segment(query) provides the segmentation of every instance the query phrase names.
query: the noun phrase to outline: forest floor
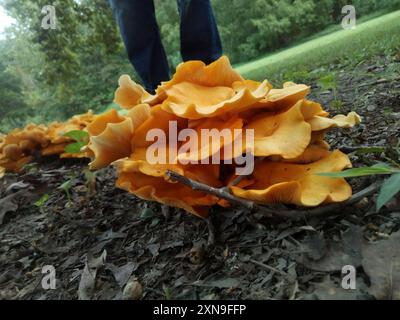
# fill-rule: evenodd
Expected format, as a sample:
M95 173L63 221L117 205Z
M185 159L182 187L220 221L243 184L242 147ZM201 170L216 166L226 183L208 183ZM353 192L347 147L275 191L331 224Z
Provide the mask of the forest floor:
M400 255L398 244L400 240L400 198L396 198L378 213L375 209L375 197L367 198L328 217L305 219L298 222L272 220L256 213L250 215L240 208L226 209L215 208L212 212L216 233L215 246L207 247L208 229L206 222L180 210L162 208L159 204L146 202L114 187L115 173L109 167L96 173L95 193L90 192L93 187L85 173L87 162L47 158L39 159L20 174L7 174L0 182L0 299L121 299L127 282L133 290L133 294L143 299L364 299L399 297ZM400 57L400 52L394 55L379 55L355 64L329 64L323 71L324 75L334 71L338 91L335 103L332 91L321 92L316 85L317 79L309 79L313 93L310 98L320 102L334 115L354 110L362 116L364 122L354 129L330 132L328 139L333 148L341 146L356 147L361 145L380 146L386 150L385 155L399 162L398 155L393 150L398 147L400 128L400 80L393 71L399 69ZM382 152L364 154L350 153L354 166L363 166L385 160ZM342 268L346 265L354 266L357 271L356 290L342 290ZM42 268L49 265L54 266L56 273L56 288L48 290L42 288ZM356 192L380 177L350 180ZM49 198L41 203L34 203L45 196Z

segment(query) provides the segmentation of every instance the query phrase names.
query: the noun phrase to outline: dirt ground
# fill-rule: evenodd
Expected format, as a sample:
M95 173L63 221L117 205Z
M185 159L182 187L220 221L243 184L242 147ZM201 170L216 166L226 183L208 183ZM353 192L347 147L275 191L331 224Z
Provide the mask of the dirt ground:
M21 174L7 174L0 182L0 299L117 299L128 298L155 299L383 299L400 298L400 198L396 198L377 214L375 208L375 197L366 198L356 205L344 208L333 216L293 222L266 218L259 214L250 214L241 208L227 209L215 208L212 212L216 237L215 246L207 246L209 229L206 222L182 211L143 201L114 187L115 175L112 167L96 172L96 181L84 174L87 162L44 158L31 165ZM385 161L385 157L398 162L398 155L392 150L399 143L400 123L400 81L386 81L395 62L380 58L357 65L357 72L343 72L338 75L340 110L330 108L331 114L344 113L354 110L363 117L363 124L352 130L333 131L328 135L332 147L383 146L386 153L363 154L351 153L354 166L372 165L375 161ZM356 267L356 290L342 290L342 269L346 264ZM42 288L42 268L47 265L54 266L56 273L56 288L47 290ZM332 92L318 92L314 82L311 99L321 102L328 110L333 98ZM355 193L378 178L351 179ZM43 206L33 204L47 194L48 199ZM335 66L330 68L346 70L346 66ZM127 284L131 290L123 291Z

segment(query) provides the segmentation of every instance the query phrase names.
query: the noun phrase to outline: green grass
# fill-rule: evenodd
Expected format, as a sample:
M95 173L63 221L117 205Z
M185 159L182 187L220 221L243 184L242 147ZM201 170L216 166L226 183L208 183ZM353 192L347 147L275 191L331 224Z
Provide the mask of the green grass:
M285 75L296 73L306 74L323 65L328 65L332 63L345 63L352 62L356 63L372 57L377 54L383 54L391 52L395 50L400 50L400 10L359 24L352 30L341 30L309 41L293 47L235 67L245 78L256 79L269 79L272 81L280 81L285 80Z

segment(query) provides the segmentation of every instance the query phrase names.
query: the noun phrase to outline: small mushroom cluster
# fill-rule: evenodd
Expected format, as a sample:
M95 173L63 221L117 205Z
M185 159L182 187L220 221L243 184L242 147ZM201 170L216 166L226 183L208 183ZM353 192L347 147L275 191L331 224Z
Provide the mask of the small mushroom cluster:
M66 133L75 130L82 130L86 128L89 123L93 120L94 115L90 110L88 113L74 116L66 122L53 122L47 126L43 125L29 124L23 128L19 128L15 129L6 135L0 135L0 179L4 175L6 171L10 171L19 172L27 163L31 162L34 157L35 153L39 153L44 156L49 155L59 155L63 158L71 158L90 157L91 153L88 151L77 153L67 153L63 150L68 144L72 142L71 138L64 135Z
M223 56L212 64L206 65L200 61L190 61L180 64L171 80L160 84L154 95L147 92L127 75L120 76L119 87L115 93L115 101L125 112L118 112L113 109L96 117L87 127L90 137L88 148L93 154L90 169L99 169L112 164L116 167L118 175L117 186L130 192L143 199L157 201L164 204L180 208L199 216L206 216L210 207L217 204L224 206L229 205L213 195L198 191L167 178L166 172L170 170L189 178L216 188L228 187L235 196L251 200L261 204L282 203L310 207L328 203L344 201L351 197L352 189L344 179L321 176L317 173L341 171L352 166L349 158L339 150L332 151L324 138L327 131L333 128L350 128L362 121L355 112L330 118L327 112L318 103L305 99L311 88L303 84L285 83L282 88L273 88L268 81L259 82L243 79L231 66L227 57ZM227 163L224 157L220 163L206 164L204 160L218 153L225 155L224 151L233 141L225 141L216 147L208 142L198 143L198 149L190 153L190 161L186 163L178 160L186 157L186 153L179 152L184 140L173 144L169 130L171 123L175 124L178 135L189 128L199 133L202 129L213 129L230 131L252 129L254 133L254 149L255 165L253 173L234 185L236 162ZM148 153L154 141L149 141L148 136L152 129L158 129L165 133L165 143L159 145L158 152L164 153L169 160L165 163L154 163L148 159Z

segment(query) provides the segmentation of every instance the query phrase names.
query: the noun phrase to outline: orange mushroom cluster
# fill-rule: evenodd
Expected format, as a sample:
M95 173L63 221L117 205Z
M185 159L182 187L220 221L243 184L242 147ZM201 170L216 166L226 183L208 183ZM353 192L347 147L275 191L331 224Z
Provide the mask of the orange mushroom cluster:
M160 84L153 96L126 75L120 76L119 87L115 93L115 102L125 110L121 113L113 109L96 117L87 127L90 137L89 148L94 154L90 167L97 169L113 164L118 172L117 186L130 192L143 199L157 201L164 204L180 208L199 216L206 216L209 208L215 204L226 205L223 201L212 195L193 190L189 187L169 180L165 174L169 169L189 178L216 188L228 186L233 194L262 204L281 203L310 207L328 203L344 201L351 196L352 190L344 179L321 176L317 173L340 171L351 166L348 157L338 150L332 152L324 137L327 131L333 128L350 128L362 121L355 112L330 118L318 103L305 99L311 88L303 84L285 83L283 88L274 89L267 81L260 82L243 79L231 66L227 57L223 56L212 64L206 65L199 61L191 61L180 64L171 80ZM236 161L226 164L225 160L231 160L245 152L245 147L232 155L232 159L227 159L224 150L236 139L233 133L232 138L216 145L208 142L200 143L188 156L186 151L180 152L185 141L170 136L183 134L187 128L199 133L203 129L227 130L232 133L236 130L253 130L254 138L252 152L256 162L253 173L235 185L230 185L235 178ZM149 139L153 128L165 133L164 144L158 144L157 152L166 155L166 163L156 163L148 159L149 152L154 146L155 139ZM217 154L223 155L220 163L207 164L206 160ZM170 133L171 123L177 132Z
M88 113L74 116L66 122L53 122L47 126L43 125L29 124L23 128L15 129L6 135L0 135L0 178L3 177L6 171L10 171L19 172L23 166L32 161L35 152L40 152L42 156L51 155L59 155L63 158L72 158L89 157L93 155L88 151L77 153L68 153L64 152L64 148L73 140L63 134L76 130L84 130L94 118L93 112L89 111Z

